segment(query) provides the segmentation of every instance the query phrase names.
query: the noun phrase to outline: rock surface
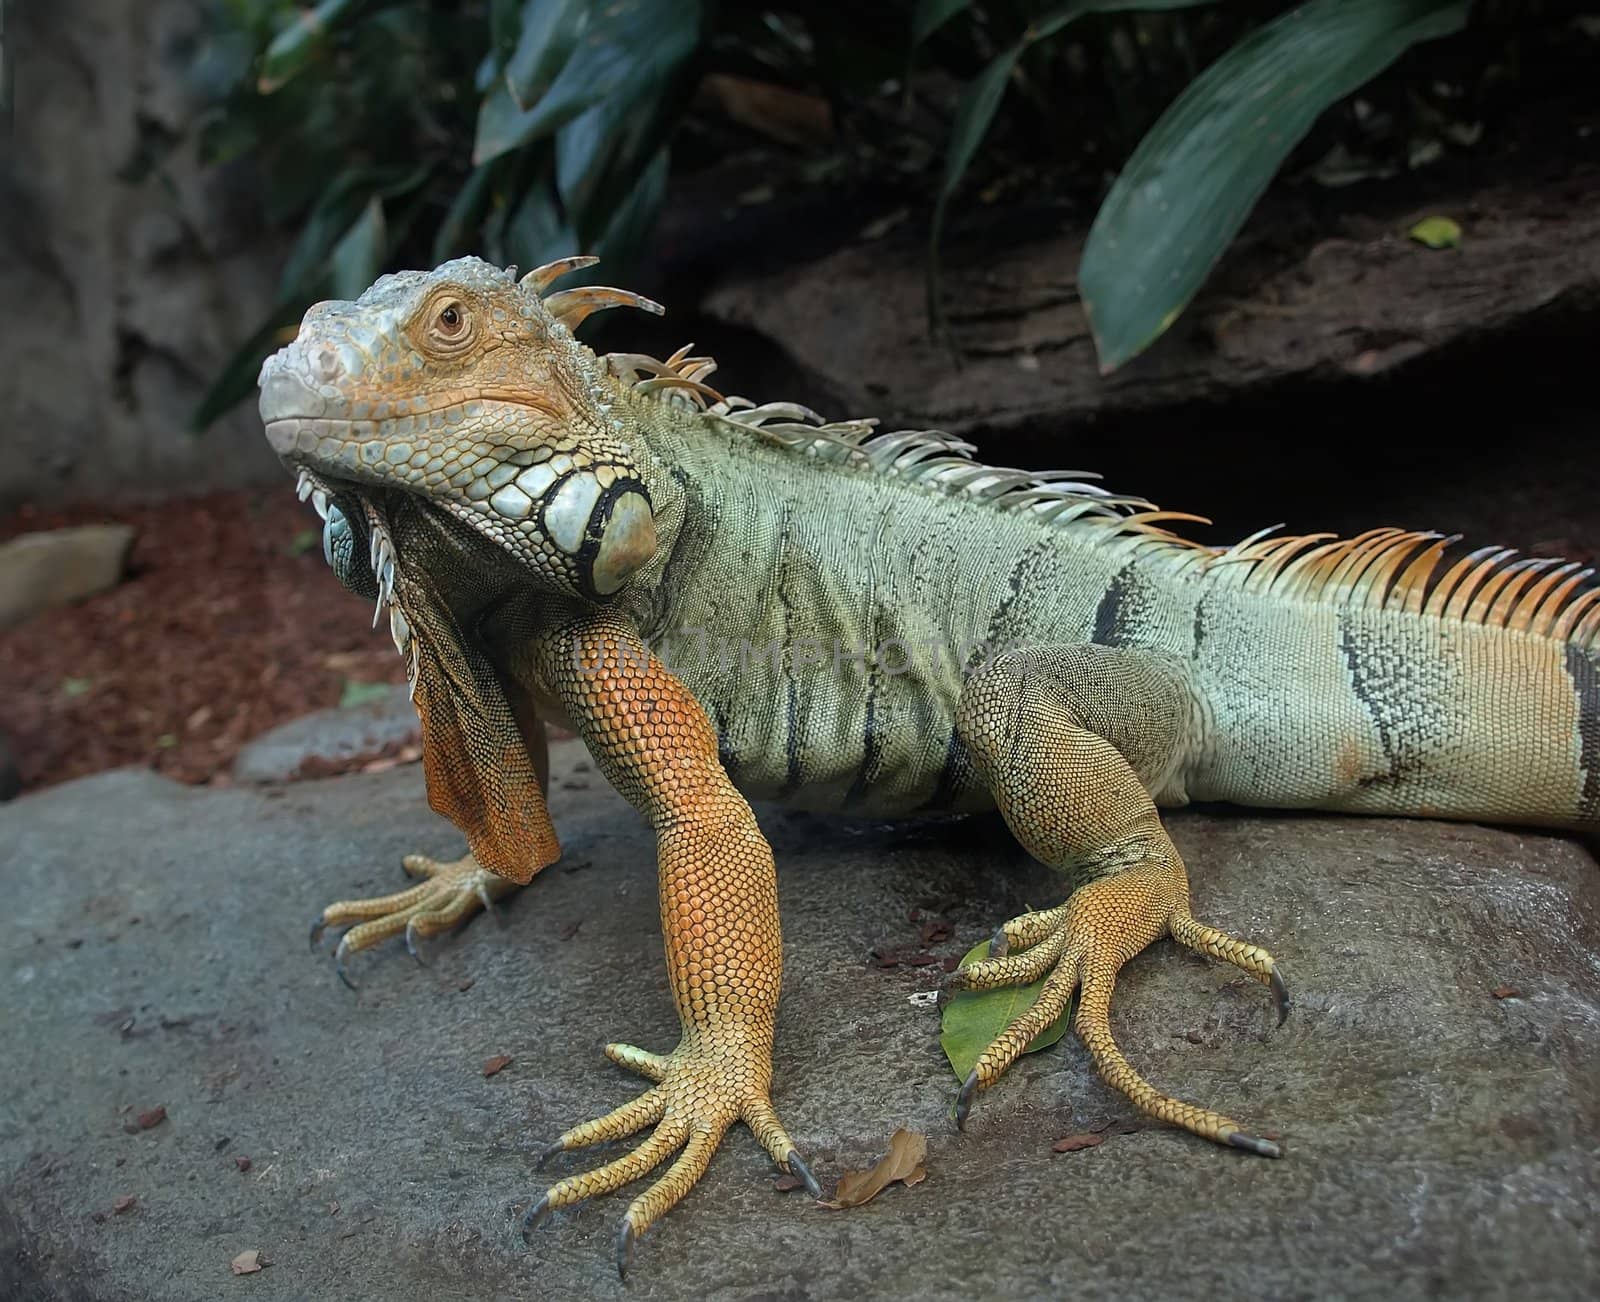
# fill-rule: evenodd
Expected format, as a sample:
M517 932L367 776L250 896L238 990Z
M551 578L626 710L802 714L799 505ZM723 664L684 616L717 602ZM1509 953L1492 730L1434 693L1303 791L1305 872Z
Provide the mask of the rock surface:
M774 1171L747 1133L733 1132L700 1188L643 1242L625 1288L610 1263L622 1196L559 1213L525 1249L514 1228L525 1201L582 1159L563 1158L536 1174L532 1156L561 1128L629 1098L640 1086L598 1053L614 1037L665 1050L677 1035L660 958L649 835L567 743L554 747L552 808L566 855L509 905L504 926L479 918L417 968L396 944L354 958L355 996L305 946L305 923L328 900L399 888L403 852L456 855L460 838L426 810L418 767L264 790L185 789L141 771L117 771L30 796L0 810L0 875L9 909L0 984L0 1296L34 1298L641 1298L1582 1297L1600 1271L1593 1207L1600 1198L1600 872L1585 848L1560 837L1440 824L1183 812L1170 821L1193 874L1199 916L1272 946L1297 996L1293 1016L1276 1029L1266 993L1234 972L1159 944L1128 966L1113 1015L1123 1049L1158 1084L1282 1135L1287 1156L1273 1163L1149 1125L1097 1080L1074 1038L1024 1059L977 1106L964 1136L948 1120L956 1083L938 1045L936 1014L909 999L936 984L938 967L875 967L872 950L904 946L954 957L1026 903L1051 899L1053 879L1013 847L998 822L889 827L758 811L779 855L788 968L777 1053L777 1105L826 1186L876 1157L900 1125L929 1135L928 1179L843 1213L774 1190ZM1109 1126L1100 1147L1058 1156L1055 1139ZM252 1249L272 1264L240 1279L228 1263ZM921 940L932 917L951 923L949 940ZM503 1053L511 1065L486 1078L483 1062Z
M64 605L113 587L121 580L134 536L132 528L118 523L53 529L23 535L0 544L0 629L15 624L44 609Z
M237 756L232 771L235 781L250 783L275 783L340 771L363 759L389 755L409 745L420 745L420 723L406 687L386 687L378 698L357 704L318 711L276 727L247 744Z
M1360 212L1275 194L1252 218L1184 314L1148 352L1103 377L1077 281L1089 215L1067 208L982 213L965 239L947 238L941 260L950 345L930 339L925 308L927 245L915 232L877 240L858 239L814 262L758 277L731 277L705 297L706 313L728 325L758 331L779 345L805 373L800 391L827 396L830 416L882 415L899 426L1059 439L1095 421L1166 409L1186 432L1195 420L1189 405L1226 398L1237 405L1290 383L1303 408L1307 383L1366 381L1489 337L1600 312L1600 168L1577 166L1548 187L1462 183L1423 198L1404 187L1384 191ZM1438 211L1455 215L1466 231L1461 249L1434 252L1406 236L1413 223Z

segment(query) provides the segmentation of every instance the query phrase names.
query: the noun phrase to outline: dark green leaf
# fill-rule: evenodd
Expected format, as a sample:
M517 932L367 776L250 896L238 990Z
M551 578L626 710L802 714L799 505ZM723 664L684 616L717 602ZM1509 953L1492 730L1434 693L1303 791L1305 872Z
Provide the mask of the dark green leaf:
M1018 61L1029 46L1061 30L1076 19L1090 14L1135 10L1161 10L1195 7L1215 0L1065 0L1036 19L1015 43L999 52L967 88L957 108L947 148L944 171L931 222L930 253L927 285L929 323L937 333L940 321L938 251L948 205L990 127Z
M954 193L993 120L1011 75L1024 48L1024 43L1019 41L1001 51L967 87L957 107L948 144L940 191L941 205Z
M489 60L495 63L496 68L509 58L516 47L523 24L522 11L527 0L489 0L489 13L490 47L485 56Z
M332 250L329 261L334 295L337 299L354 300L372 284L379 274L387 251L386 226L382 202L376 195L369 199L361 214Z
M515 49L505 66L504 76L513 100L520 110L532 107L539 91L569 58L585 26L591 7L585 0L526 0L523 6L520 33Z
M673 123L667 97L670 88L658 84L638 88L633 99L614 96L592 107L560 130L555 137L555 176L558 192L581 241L591 243L612 222L614 211L638 185L645 167L669 134Z
M958 13L970 7L971 0L917 0L912 19L912 46L919 45L935 31Z
M1174 321L1201 285L1288 154L1324 110L1382 71L1412 44L1452 33L1464 24L1471 0L1314 0L1251 33L1191 83L1142 140L1098 212L1082 256L1079 281L1103 371L1108 372L1142 352Z
M318 50L330 32L343 20L349 17L362 0L324 0L319 4L298 11L290 24L280 31L266 50L258 77L258 90L263 94L270 94L302 70Z
M669 150L662 148L640 175L637 183L626 199L615 208L610 223L596 244L596 254L614 271L627 269L643 249L661 208L670 168Z
M488 164L473 170L456 194L435 235L432 248L432 262L437 265L464 252L475 243L474 234L490 199L491 183L497 167L493 164Z
M608 96L619 95L631 100L642 89L665 80L696 50L700 31L699 0L677 0L659 5L648 0L616 0L595 17L547 90L529 109L521 108L504 80L491 89L480 107L473 159L476 166L550 133Z
M944 1005L941 1017L941 1045L958 1080L964 1082L984 1050L1018 1017L1028 1010L1042 990L1047 978L1041 977L1038 981L1025 986L1005 987L982 991L959 991ZM1072 1000L1063 1012L1028 1045L1024 1052L1034 1052L1056 1043L1065 1032L1072 1012ZM985 940L970 950L961 961L962 969L988 956L989 942Z
M494 260L529 268L578 252L578 239L563 219L547 183L542 179L529 188L512 210L501 237L504 244Z
M1025 47L1021 40L1000 52L968 86L959 102L947 147L943 176L931 220L928 285L928 313L930 322L937 331L940 318L939 305L938 250L948 205L995 115L1012 72Z
M333 248L349 231L352 224L373 197L393 198L407 193L423 183L431 173L431 163L413 167L365 167L350 169L339 176L314 206L286 263L280 281L280 298L286 301L304 298L307 284L324 273Z

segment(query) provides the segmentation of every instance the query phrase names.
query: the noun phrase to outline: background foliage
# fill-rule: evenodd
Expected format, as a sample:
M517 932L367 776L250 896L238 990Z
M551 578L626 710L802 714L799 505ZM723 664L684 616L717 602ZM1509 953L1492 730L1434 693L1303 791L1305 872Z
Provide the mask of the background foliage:
M800 183L827 184L854 170L899 173L926 202L930 324L939 328L938 251L947 215L986 171L999 189L1050 166L1103 194L1078 275L1105 370L1138 356L1184 309L1267 185L1323 115L1417 44L1456 34L1471 20L1492 34L1477 50L1499 51L1519 24L1547 17L1545 4L1467 0L1303 0L1299 3L1197 0L898 0L860 8L802 1L781 8L685 0L214 0L192 78L210 105L199 146L213 163L252 157L265 174L269 220L298 230L273 311L238 351L195 415L200 428L252 391L259 363L319 297L355 297L386 267L431 265L466 252L527 267L576 250L600 254L609 280L625 274L660 214L669 178L734 146L706 120L718 86L722 119L765 115L763 136L810 154ZM1417 165L1436 147L1470 146L1475 82L1408 91L1398 114L1366 115L1357 153L1340 142L1333 168L1363 178ZM1477 82L1496 59L1478 58Z

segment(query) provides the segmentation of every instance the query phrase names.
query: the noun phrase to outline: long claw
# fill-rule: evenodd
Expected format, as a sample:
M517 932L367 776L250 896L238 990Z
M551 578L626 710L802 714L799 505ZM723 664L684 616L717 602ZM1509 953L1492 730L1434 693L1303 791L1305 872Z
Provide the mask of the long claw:
M1234 1131L1227 1136L1226 1142L1231 1146L1238 1147L1265 1157L1278 1158L1283 1155L1280 1146L1272 1141L1261 1139L1240 1131Z
M1270 981L1271 989L1275 999L1278 1013L1278 1025L1282 1025L1287 1018L1292 1007L1292 1000L1283 977L1275 964L1271 974Z
M476 888L476 893L485 913L493 918L498 926L502 926L506 923L503 914L490 894L486 885L480 881Z
M1009 940L1003 925L994 932L989 944L988 957L995 958L1008 956L1010 949Z
M315 951L328 923L320 914L314 921L310 929L310 948Z
M527 1209L521 1222L521 1234L525 1243L531 1246L531 1237L535 1229L548 1218L552 1211L549 1201L548 1195L544 1195Z
M786 1164L791 1174L802 1180L811 1198L821 1201L823 1197L821 1186L807 1165L802 1159L797 1151L792 1150L788 1156Z
M558 1141L544 1149L536 1159L535 1165L536 1169L541 1169L553 1158L566 1150L565 1145Z
M969 1074L959 1091L955 1107L955 1116L958 1129L964 1130L971 1106L978 1089L978 1072L975 1067Z
M405 932L405 944L408 951L418 965L426 967L430 965L428 961L423 956L416 943L416 921L413 917L407 924Z
M357 987L348 976L345 966L345 961L348 951L348 936L342 938L335 953L335 966L338 977L351 991L356 991Z
M630 1219L625 1216L619 1227L616 1249L616 1263L620 1278L625 1280L633 1261L635 1246L639 1237L638 1231L634 1228Z

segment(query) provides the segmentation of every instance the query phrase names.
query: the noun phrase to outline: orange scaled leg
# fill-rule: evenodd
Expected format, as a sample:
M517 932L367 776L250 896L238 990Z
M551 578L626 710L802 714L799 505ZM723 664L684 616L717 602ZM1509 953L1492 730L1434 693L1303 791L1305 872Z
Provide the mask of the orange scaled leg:
M555 1209L620 1188L673 1159L666 1171L628 1206L618 1230L618 1268L625 1274L637 1238L682 1198L701 1177L726 1130L742 1120L776 1161L804 1180L815 1197L821 1193L771 1105L772 1046L781 979L781 939L773 858L750 809L718 762L715 732L695 698L623 626L598 618L565 628L542 648L540 675L556 685L563 705L609 781L649 819L657 835L660 914L672 992L683 1030L680 1044L667 1055L613 1043L607 1056L654 1082L642 1095L608 1114L565 1131L545 1156L655 1129L629 1153L598 1168L557 1181L525 1214L525 1236Z

